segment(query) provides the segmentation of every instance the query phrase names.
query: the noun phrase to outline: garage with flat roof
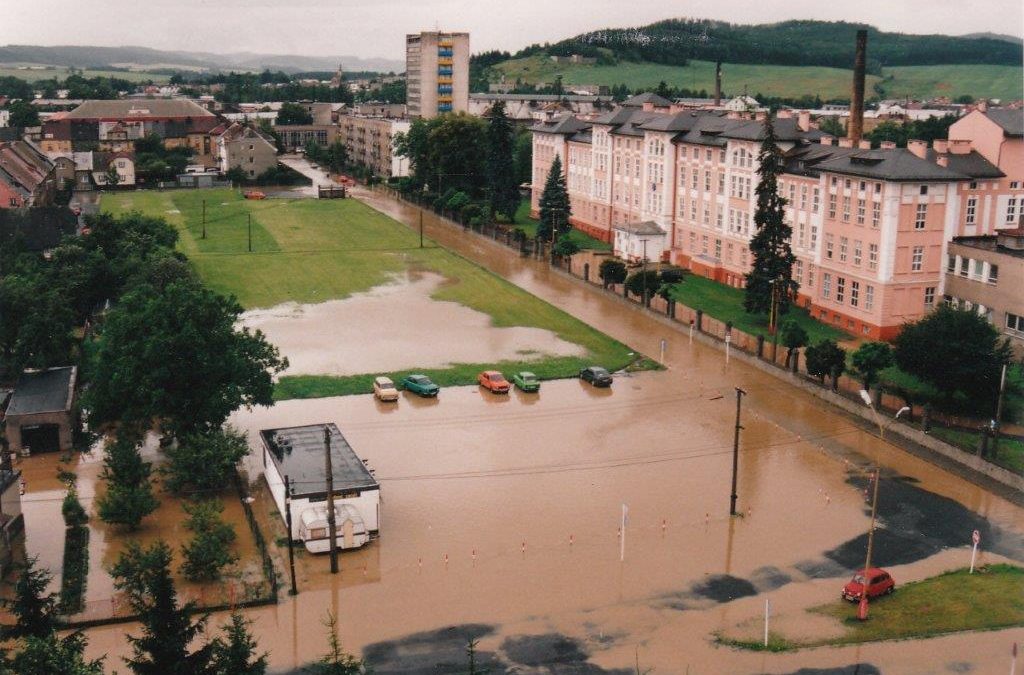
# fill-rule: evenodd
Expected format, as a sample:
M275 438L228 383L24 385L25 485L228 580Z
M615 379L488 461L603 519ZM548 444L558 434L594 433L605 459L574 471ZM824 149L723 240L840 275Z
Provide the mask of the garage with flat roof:
M25 371L19 378L6 410L6 438L11 452L50 452L71 450L73 440L73 413L77 368L72 366Z

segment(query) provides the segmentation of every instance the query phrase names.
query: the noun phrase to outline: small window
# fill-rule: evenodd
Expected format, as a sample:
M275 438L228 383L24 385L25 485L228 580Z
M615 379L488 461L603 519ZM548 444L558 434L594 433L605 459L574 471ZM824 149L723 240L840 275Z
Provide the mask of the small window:
M928 193L928 187L927 185L923 185L921 186L920 187L920 195L927 195Z

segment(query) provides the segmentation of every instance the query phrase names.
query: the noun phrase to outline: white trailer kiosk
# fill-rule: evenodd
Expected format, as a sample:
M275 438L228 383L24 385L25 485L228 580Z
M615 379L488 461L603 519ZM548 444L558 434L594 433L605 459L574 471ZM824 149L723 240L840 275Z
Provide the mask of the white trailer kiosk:
M316 553L328 552L327 492L325 466L325 428L330 433L337 549L357 549L379 536L380 512L380 486L364 463L356 454L334 423L259 431L262 442L264 474L279 511L286 524L285 475L289 480L292 490L291 509L292 525L290 534L293 540L302 541L308 551Z

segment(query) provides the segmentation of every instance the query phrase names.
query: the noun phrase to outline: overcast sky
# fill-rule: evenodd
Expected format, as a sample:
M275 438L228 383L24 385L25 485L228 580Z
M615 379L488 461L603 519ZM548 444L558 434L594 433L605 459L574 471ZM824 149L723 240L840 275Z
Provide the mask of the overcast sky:
M849 2L814 0L703 0L176 0L3 0L0 44L81 45L139 45L162 49L219 52L245 51L315 55L347 55L404 59L404 34L433 29L470 31L473 52L497 48L512 51L534 42L553 41L596 28L636 26L671 17L711 18L739 23L757 23L796 19L846 20L870 23L886 31L958 34L988 31L1024 36L1024 11L1021 0L856 0Z

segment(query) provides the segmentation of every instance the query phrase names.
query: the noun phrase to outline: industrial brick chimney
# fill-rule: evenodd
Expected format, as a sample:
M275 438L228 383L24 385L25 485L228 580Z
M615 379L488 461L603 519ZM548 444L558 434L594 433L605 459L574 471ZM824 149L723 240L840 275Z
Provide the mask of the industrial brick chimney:
M867 31L862 29L857 31L856 36L855 59L854 64L853 83L848 130L848 137L856 144L860 141L863 134L864 104L865 96L866 60Z
M715 80L715 86L714 103L716 107L721 106L722 91L721 87L722 81L721 60L716 61Z

